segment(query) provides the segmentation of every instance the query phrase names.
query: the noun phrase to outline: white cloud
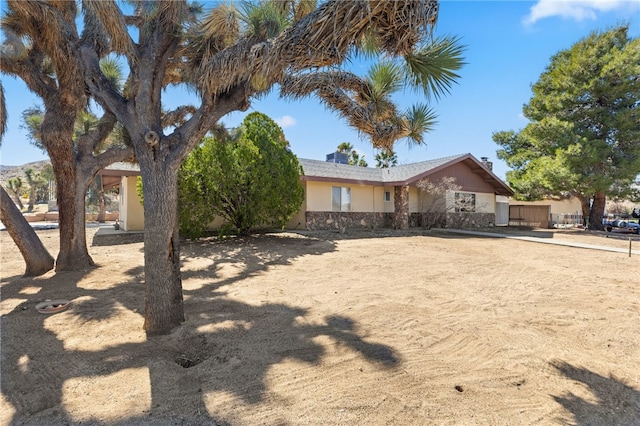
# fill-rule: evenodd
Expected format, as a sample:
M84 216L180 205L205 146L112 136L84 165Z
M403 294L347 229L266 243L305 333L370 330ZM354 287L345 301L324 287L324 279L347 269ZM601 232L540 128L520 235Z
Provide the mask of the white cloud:
M296 124L296 120L292 117L288 115L286 115L281 117L274 120L280 127L284 129L290 127L294 126Z
M638 9L638 3L626 0L539 0L536 4L531 7L529 15L524 19L524 23L528 25L533 24L539 20L550 17L557 16L567 19L573 19L577 21L581 21L586 19L595 20L598 12L605 12L617 9Z

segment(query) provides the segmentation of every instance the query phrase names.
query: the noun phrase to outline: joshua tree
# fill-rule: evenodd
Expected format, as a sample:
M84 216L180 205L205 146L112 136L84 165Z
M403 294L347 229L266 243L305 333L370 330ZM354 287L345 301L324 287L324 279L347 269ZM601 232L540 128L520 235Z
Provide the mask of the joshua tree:
M121 124L131 138L143 180L145 211L145 329L149 334L164 333L184 321L183 311L177 212L177 176L181 163L207 132L228 112L247 109L252 99L280 83L282 96L305 96L315 91L332 108L339 110L351 124L370 136L375 146L383 148L399 138L416 136L424 120L412 121L398 114L370 111L374 99L367 99L351 108L351 98L343 96L350 84L357 84L358 96L371 96L369 87L363 79L341 78L341 71L331 71L355 54L368 42L388 58L401 57L427 66L417 70L428 73L412 82L425 86L448 87L454 67L433 71L443 64L421 53L421 47L434 45L429 36L437 19L438 3L432 0L327 1L314 8L300 7L310 2L288 2L268 1L247 4L242 12L227 4L220 4L206 13L184 1L158 2L136 2L132 15L126 15L114 1L86 0L82 2L84 22L82 35L77 35L74 2L24 2L9 0L11 12L47 28L52 51L69 60L68 70L60 68L66 78L84 76L84 86L69 85L70 108L79 111L87 92ZM162 111L162 98L168 85L184 85L197 95L199 105L190 109L179 108L166 114ZM112 52L121 56L129 67L128 84L123 92L116 91L100 66L100 61ZM167 128L164 116L184 114L181 124ZM68 135L76 115L61 123ZM417 113L427 112L424 108L416 108Z
M83 70L77 49L80 41L76 25L76 1L53 1L29 2L10 0L2 21L2 29L5 35L5 42L0 48L0 72L22 79L30 90L40 97L44 106L44 113L37 129L41 144L50 157L57 183L57 198L59 210L60 249L56 262L56 270L83 269L95 265L87 250L85 228L85 195L89 184L98 171L113 162L131 158L133 152L131 148L112 147L102 151L102 144L111 132L116 122L115 116L107 111L93 129L74 141L74 126L79 113L86 109L89 100L83 76ZM108 82L113 85L113 79L107 64L103 74Z
M448 92L458 76L455 72L464 65L462 54L464 48L455 37L448 36L429 40L414 44L411 51L395 55L376 64L370 69L367 76L361 77L349 72L332 70L313 73L312 75L298 75L288 76L284 79L282 93L295 98L302 98L314 94L331 109L338 111L352 126L370 138L375 148L392 150L396 141L404 139L411 145L418 145L424 143L424 134L432 129L436 123L436 115L432 108L424 104L417 104L403 112L399 112L391 96L405 89L420 90L428 99L431 95L437 98ZM370 52L379 53L382 42L378 39L379 35L374 30L366 37L367 44L363 47Z
M24 186L21 178L19 176L12 178L7 181L7 187L6 189L13 197L20 210L24 209L24 206L22 202L22 195L24 190Z
M54 260L42 243L33 229L29 224L13 202L3 187L0 187L0 217L11 237L19 249L26 263L26 268L24 276L38 276L47 272L53 268L54 264ZM6 129L6 123L7 117L5 105L4 91L2 85L0 85L0 142Z
M41 130L44 113L39 107L34 107L23 111L22 116L23 123L22 128L26 130L32 144L46 152L46 148L43 144L41 136ZM74 127L73 140L74 144L96 131L100 123L99 117L87 110L79 111ZM107 199L102 187L102 181L100 175L96 175L88 184L86 194L86 202L96 204L99 206L98 222L104 222L106 210L106 203ZM128 142L127 136L123 131L122 127L116 123L111 134L104 136L97 149L97 151L101 152L108 148L126 148ZM102 62L102 68L107 70L113 81L115 87L119 87L120 75L119 67L112 61L108 60Z
M39 191L47 182L41 177L39 173L35 173L32 168L27 168L24 173L25 173L26 179L29 186L29 193L28 210L29 212L33 211L34 205L37 200L37 195Z

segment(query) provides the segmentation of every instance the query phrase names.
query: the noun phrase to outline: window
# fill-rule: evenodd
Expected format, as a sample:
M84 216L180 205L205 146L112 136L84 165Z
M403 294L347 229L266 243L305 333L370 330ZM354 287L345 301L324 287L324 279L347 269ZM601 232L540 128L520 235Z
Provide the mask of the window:
M455 212L475 212L476 208L476 194L469 193L455 192Z
M346 212L351 211L351 192L350 188L346 187L332 187L332 211L342 212Z
M391 202L391 195L390 191L384 191L384 201L387 202Z

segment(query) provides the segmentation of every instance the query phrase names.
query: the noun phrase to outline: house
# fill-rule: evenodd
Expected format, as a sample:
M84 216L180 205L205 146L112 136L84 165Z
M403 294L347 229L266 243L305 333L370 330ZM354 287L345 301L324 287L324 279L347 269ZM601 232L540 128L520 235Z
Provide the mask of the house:
M404 229L414 226L420 226L426 214L445 214L444 226L483 227L491 224L508 225L508 204L507 197L513 195L513 191L492 172L490 162L478 160L470 154L458 155L388 168L368 168L341 164L331 153L325 161L298 159L304 170L302 178L305 190L305 199L300 211L289 223L291 228L324 229L391 227ZM441 205L435 211L425 204L418 183L426 181L436 184L446 177L455 179L456 190L447 191L442 200L430 200Z
M461 227L479 227L508 224L508 197L513 195L513 191L491 171L491 164L484 157L481 162L469 153L388 168L370 168L347 165L346 158L336 153L327 156L327 161L298 159L305 173L301 178L305 192L305 198L300 210L287 224L287 229L369 229L379 227L391 227L403 229L425 225L425 221L438 217L437 226ZM121 215L121 228L127 230L139 230L143 228L142 209L136 191L136 166L117 163L101 171L103 181L120 179ZM455 186L439 196L426 202L425 192L418 188L423 181L437 184L444 178L455 178Z

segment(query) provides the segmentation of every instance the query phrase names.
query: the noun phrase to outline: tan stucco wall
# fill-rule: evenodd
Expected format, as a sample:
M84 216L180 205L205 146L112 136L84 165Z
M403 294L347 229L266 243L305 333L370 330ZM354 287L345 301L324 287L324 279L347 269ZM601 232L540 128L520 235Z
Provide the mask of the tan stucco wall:
M466 192L476 194L476 213L495 213L496 196L492 193L485 193L465 191L447 191L446 198L446 210L452 212L455 208L455 192ZM411 213L417 212L421 212L422 207L420 201L420 191L415 187L411 187L409 195L409 205Z
M455 211L455 192L466 192L470 193L475 194L476 198L476 213L495 213L496 198L495 194L464 191L447 191L447 210L452 212Z
M379 189L379 194L376 194L376 204L377 206L380 199L383 206L381 211L385 213L394 213L394 187L384 187L375 189ZM384 194L387 190L390 194L390 201L384 201Z
M420 212L420 192L418 188L416 187L409 187L409 213Z
M136 187L137 177L135 176L122 177L120 189L120 216L121 226L123 230L132 231L140 231L144 229L144 210L136 191Z
M305 197L306 211L331 211L332 209L331 188L334 184L325 182L317 182L307 181L306 186Z
M481 213L495 213L495 205L496 201L495 198L495 194L481 193L476 193L476 212Z
M383 212L394 213L393 192L393 187L384 187L365 185L344 184L328 182L323 182L303 181L305 196L300 211L293 216L286 225L286 229L305 229L306 225L306 218L305 214L307 211L316 212L323 212L332 211L332 186L342 186L351 188L351 194L352 212ZM390 191L390 201L384 202L384 195L385 191Z
M285 226L285 229L298 230L304 230L306 227L306 219L305 214L307 210L307 194L308 192L306 186L303 181L304 198L299 211L295 214L290 219Z
M351 189L351 212L393 212L393 188L376 187L369 185L346 184L327 182L321 182L307 181L305 194L304 211L332 211L332 187L347 187ZM391 191L391 202L384 202L384 191Z
M351 188L351 212L370 212L374 211L374 205L373 201L374 187L366 185L344 185ZM334 186L340 186L339 184Z
M342 186L351 188L351 212L379 212L394 213L394 187L374 187L370 185L361 185L345 184L326 182L306 182L306 189L304 206L306 211L332 211L331 196L331 190L333 186ZM474 192L476 195L476 211L479 213L494 213L496 199L494 193L482 193ZM421 212L420 201L420 190L412 185L409 189L409 213ZM390 191L391 198L389 202L384 201L384 191ZM453 207L453 192L448 197L448 205Z

